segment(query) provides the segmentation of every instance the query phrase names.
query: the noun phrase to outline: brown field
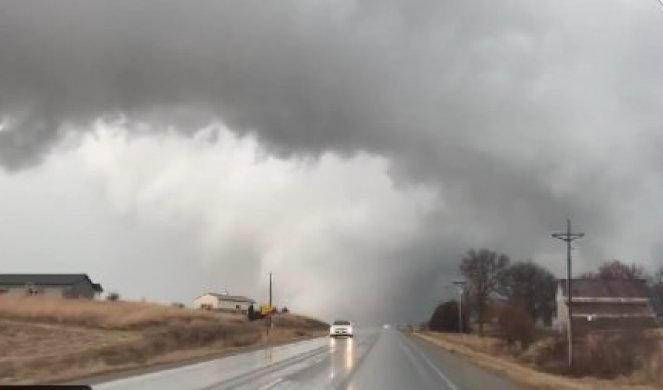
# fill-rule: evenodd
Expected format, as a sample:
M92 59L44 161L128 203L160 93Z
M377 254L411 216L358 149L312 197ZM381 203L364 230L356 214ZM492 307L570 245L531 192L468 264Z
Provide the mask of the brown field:
M1 297L0 302L0 368L0 384L29 383L45 383L167 362L217 354L237 348L266 343L281 343L325 334L327 324L305 317L291 314L279 314L274 317L274 328L270 333L269 340L265 339L265 320L248 322L244 315L187 309L143 303Z
M211 312L166 306L148 303L118 302L37 298L21 298L1 297L0 302L0 318L42 322L54 324L75 325L105 329L129 329L180 321L190 322L196 320L215 320L217 316Z
M532 354L536 354L537 344L533 345L530 350L520 355L515 355L505 347L498 338L487 336L482 338L477 335L471 334L462 335L432 332L417 332L416 335L448 351L462 355L472 360L475 364L504 376L529 388L538 389L585 390L592 389L620 390L625 389L651 390L660 388L661 368L661 357L660 353L651 360L649 365L627 377L619 377L610 381L590 377L572 378L540 371L532 362Z

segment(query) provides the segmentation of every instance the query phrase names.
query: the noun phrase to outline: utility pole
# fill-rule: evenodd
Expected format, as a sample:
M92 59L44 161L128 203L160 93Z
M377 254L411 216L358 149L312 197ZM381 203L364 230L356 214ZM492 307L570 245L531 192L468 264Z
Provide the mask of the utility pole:
M564 233L558 233L552 234L552 237L565 241L567 245L567 284L566 282L567 292L568 326L567 330L568 342L568 362L569 368L572 372L574 366L573 357L573 341L572 308L572 257L571 259L572 242L583 237L585 233L573 233L572 231L570 219L567 219L567 231Z
M459 295L458 314L459 332L462 336L463 330L463 326L462 307L462 303L464 291L464 287L465 283L464 281L455 281L452 283L458 287L459 287Z
M268 324L269 328L272 328L272 319L273 311L272 313L273 308L272 303L272 274L270 271L269 276L269 305L270 311Z

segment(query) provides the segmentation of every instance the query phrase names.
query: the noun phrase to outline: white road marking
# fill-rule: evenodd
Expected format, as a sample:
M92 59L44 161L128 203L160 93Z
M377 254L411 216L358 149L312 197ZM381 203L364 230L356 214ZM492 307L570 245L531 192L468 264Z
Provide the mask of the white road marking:
M413 349L406 345L408 342L399 336L398 342L401 348L410 361L412 365L417 371L419 375L423 377L426 376L431 375L430 371L428 370L426 366L422 364L421 359L417 358L413 353Z
M452 390L460 390L449 378L445 376L443 372L436 367L424 354L417 345L413 343L408 340L408 343L410 346L432 370L437 373L437 374L448 386Z
M260 387L258 390L266 390L273 387L283 381L283 378L278 378L273 381L266 384Z

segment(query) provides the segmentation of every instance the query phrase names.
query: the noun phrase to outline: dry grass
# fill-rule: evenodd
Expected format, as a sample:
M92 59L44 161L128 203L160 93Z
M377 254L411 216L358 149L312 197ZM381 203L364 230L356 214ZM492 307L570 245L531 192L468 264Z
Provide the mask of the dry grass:
M470 349L474 351L490 354L501 353L503 349L502 344L498 338L489 336L479 337L473 334L442 333L430 332L425 332L425 334L448 341L458 346L462 346Z
M620 384L639 385L663 385L663 360L660 355L663 350L663 339L661 335L648 329L628 330L613 332L604 331L585 334L577 339L575 345L575 368L572 376L581 376L610 379ZM567 339L559 335L543 338L519 356L520 360L540 370L556 374L570 374L566 364L567 354Z
M326 331L329 326L327 323L307 317L294 314L278 314L273 317L273 322L276 327L287 328L294 328L312 330L319 330Z
M74 325L107 329L133 329L178 321L182 322L201 321L213 321L217 319L217 315L211 312L146 303L94 301L86 300L76 300L23 297L25 298L0 297L0 318L60 324Z
M540 389L579 390L599 389L614 390L629 389L652 390L657 388L650 380L648 385L634 377L623 378L613 381L609 381L592 378L571 378L542 372L527 364L524 359L518 359L512 355L505 349L501 348L498 340L490 337L481 338L475 335L461 335L430 332L418 332L418 336L439 346L444 349L464 356L472 360L475 364L506 377L529 388ZM536 343L530 348L539 348Z
M169 362L226 351L231 349L264 343L280 343L324 334L327 325L298 315L279 315L274 317L275 328L270 333L269 341L264 338L265 321L248 322L243 315L201 311L141 303L64 300L35 298L15 299L3 297L0 302L0 383L40 383L138 367L161 362Z
M663 388L663 329L659 329L655 332L658 337L658 341L657 345L659 353L656 354L649 359L644 366L633 375L635 381L654 384L660 388Z
M140 333L129 331L112 331L71 327L4 320L0 320L0 348L3 352L0 356L0 362L9 360L18 361L24 359L30 359L38 355L44 355L51 351L55 354L65 351L74 353L87 350L112 345L134 342L141 338Z

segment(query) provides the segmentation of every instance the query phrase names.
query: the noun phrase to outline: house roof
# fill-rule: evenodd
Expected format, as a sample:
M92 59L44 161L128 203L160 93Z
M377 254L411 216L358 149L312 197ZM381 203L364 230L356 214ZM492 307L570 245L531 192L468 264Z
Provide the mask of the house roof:
M71 285L83 281L89 283L96 292L102 292L103 290L101 284L93 283L87 274L0 274L0 285L9 285L13 286L18 285L32 284L37 285Z
M648 291L645 279L573 279L572 282L573 297L610 298L637 298L648 299ZM559 285L565 298L567 296L566 279L559 279Z
M252 299L248 298L244 296L234 295L224 294L214 293L211 292L204 295L210 295L215 297L222 301L243 302L250 303L254 303L256 302Z

